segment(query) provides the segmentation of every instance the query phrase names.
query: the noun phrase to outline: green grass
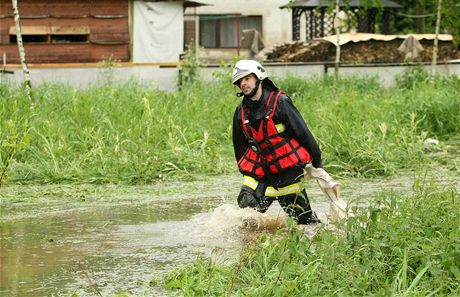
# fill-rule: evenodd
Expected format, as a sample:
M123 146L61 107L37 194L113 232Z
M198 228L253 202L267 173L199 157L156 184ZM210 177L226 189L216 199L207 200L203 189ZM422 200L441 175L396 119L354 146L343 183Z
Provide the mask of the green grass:
M240 99L234 95L236 91L229 83L227 69L223 69L211 83L188 84L178 92L162 92L139 84L135 81L115 86L101 84L82 90L58 84L46 84L34 89L35 106L31 110L21 90L4 84L0 85L0 169L6 168L11 183L113 183L142 184L169 177L192 180L195 175L217 175L237 172L231 142L231 125L233 113ZM371 177L393 174L400 169L411 168L434 160L422 149L425 137L433 137L445 142L460 134L460 80L456 76L437 80L433 85L422 81L389 90L381 87L374 78L343 78L338 85L339 100L335 99L332 80L315 79L307 80L294 77L276 79L277 85L289 93L321 146L325 167L334 175Z
M231 124L234 110L239 101L229 82L228 69L223 69L212 83L187 84L178 92L163 92L132 82L115 86L102 84L83 90L57 84L47 84L34 89L34 102L32 109L20 89L0 84L0 176L8 177L10 183L117 183L144 184L168 178L191 179L199 176L237 173L231 142ZM442 190L418 182L412 196L388 192L374 198L368 207L355 209L356 216L345 225L338 225L336 230L321 230L314 238L308 238L293 225L277 236L263 236L243 252L240 259L234 264L218 265L207 259L198 260L195 264L172 272L164 283L165 287L186 296L385 296L460 296L459 280L460 244L459 194L454 190ZM459 77L438 78L432 85L422 76L404 76L394 89L382 88L374 78L343 78L338 85L339 100L334 94L332 81L320 79L305 80L296 77L276 78L278 86L290 94L322 148L325 167L335 176L358 176L373 177L393 174L404 169L413 170L440 164L458 173L460 144L460 81ZM427 137L438 139L441 145L427 149L422 146Z
M432 185L417 182L413 193L409 195L386 193L373 198L368 206L354 209L355 217L349 219L348 224L338 224L335 229L321 229L311 239L291 223L288 228L277 236L261 236L256 242L245 249L236 263L230 264L217 264L210 260L199 259L192 265L181 268L170 273L164 282L164 287L183 296L458 296L460 292L460 195L453 189L441 190Z

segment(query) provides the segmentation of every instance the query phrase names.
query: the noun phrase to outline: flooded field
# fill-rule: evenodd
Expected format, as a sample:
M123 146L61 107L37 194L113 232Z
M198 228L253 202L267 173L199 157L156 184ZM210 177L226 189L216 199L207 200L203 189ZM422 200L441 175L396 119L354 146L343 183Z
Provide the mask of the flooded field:
M286 217L276 202L265 215L259 214L251 210L239 210L235 202L241 183L240 176L224 176L189 182L168 182L145 186L86 185L76 186L12 186L1 189L0 236L0 296L70 296L73 292L83 296L111 296L115 294L128 293L134 296L165 296L159 284L166 274L173 269L192 262L198 257L216 255L220 261L236 258L247 237L284 227ZM347 200L363 199L382 191L410 191L415 177L409 176L393 179L366 180L358 179L343 180L343 197ZM315 183L310 182L307 186L313 208L322 220L326 220L328 204ZM459 188L458 176L442 179L445 184L454 184ZM248 226L248 218L257 224ZM313 231L316 226L309 226Z

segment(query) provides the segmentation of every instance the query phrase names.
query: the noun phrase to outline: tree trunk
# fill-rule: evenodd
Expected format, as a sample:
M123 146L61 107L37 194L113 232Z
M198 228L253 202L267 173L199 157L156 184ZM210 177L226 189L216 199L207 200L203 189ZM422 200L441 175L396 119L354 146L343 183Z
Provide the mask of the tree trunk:
M18 1L16 0L12 0L12 4L15 24L17 42L18 46L19 54L24 76L24 78L26 93L28 97L29 101L32 101L31 94L31 84L29 70L27 66L24 47L23 44L21 31L19 11L18 8Z
M435 37L433 51L432 63L431 72L431 81L434 81L435 76L436 72L437 59L438 47L438 38L440 26L441 14L442 0L438 0L437 15L435 33Z
M340 22L339 15L340 9L339 4L340 0L336 0L335 16L334 27L337 39L336 40L336 55L335 59L334 76L334 90L335 96L338 100L338 89L337 91L338 85L339 72L340 54Z

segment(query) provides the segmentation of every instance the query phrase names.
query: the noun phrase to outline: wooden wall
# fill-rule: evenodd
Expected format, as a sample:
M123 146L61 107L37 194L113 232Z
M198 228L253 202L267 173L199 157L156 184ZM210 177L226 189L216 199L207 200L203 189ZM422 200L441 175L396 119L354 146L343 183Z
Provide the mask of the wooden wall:
M72 63L99 62L109 58L123 62L128 62L130 57L129 17L129 0L18 0L21 19L21 25L30 35L38 34L39 41L24 42L27 63ZM0 63L4 52L8 64L19 64L19 57L14 35L14 20L11 0L0 0ZM24 34L23 38L28 38Z

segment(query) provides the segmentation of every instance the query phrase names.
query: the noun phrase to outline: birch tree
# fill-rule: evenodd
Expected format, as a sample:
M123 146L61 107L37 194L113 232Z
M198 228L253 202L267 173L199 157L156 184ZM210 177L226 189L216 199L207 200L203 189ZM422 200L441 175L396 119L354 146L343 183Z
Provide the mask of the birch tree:
M23 44L21 30L20 21L20 17L18 7L18 1L16 0L12 0L12 4L15 24L16 36L17 41L20 60L20 64L21 63L24 76L24 79L26 94L30 102L31 100L32 102L31 91L31 84L29 70L27 66L25 52Z
M8 170L17 152L21 150L28 145L30 139L29 132L29 114L23 111L28 108L32 111L33 104L31 94L31 85L29 71L27 67L22 39L19 14L18 5L18 0L12 0L13 11L14 17L17 41L20 59L24 75L24 81L27 98L27 102L24 100L14 100L13 104L12 113L8 115L9 119L6 119L6 131L1 131L0 136L0 188L5 183L8 177Z
M436 71L437 58L438 50L438 38L441 20L441 14L442 0L438 0L437 13L436 22L434 43L432 60L431 71L431 81L433 81L435 77Z
M340 20L339 15L340 9L339 0L336 0L335 13L334 24L334 28L336 35L336 52L334 70L334 90L335 96L338 100L338 89L337 91L338 85L339 73L340 53L341 49L340 44Z

